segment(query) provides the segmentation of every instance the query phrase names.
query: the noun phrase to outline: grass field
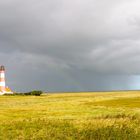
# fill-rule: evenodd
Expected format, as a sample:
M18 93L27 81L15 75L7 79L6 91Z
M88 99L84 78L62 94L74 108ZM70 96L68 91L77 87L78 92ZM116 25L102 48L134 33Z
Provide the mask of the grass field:
M140 140L140 91L128 91L124 92L103 92L71 93L55 94L51 94L43 95L38 97L34 96L0 96L0 140Z

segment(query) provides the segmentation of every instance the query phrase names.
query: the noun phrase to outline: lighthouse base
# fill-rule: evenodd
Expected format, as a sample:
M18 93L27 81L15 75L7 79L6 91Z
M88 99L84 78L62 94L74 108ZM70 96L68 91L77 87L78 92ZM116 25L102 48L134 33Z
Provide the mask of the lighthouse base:
M13 94L12 90L8 87L6 87L4 91L0 90L0 95L9 94Z

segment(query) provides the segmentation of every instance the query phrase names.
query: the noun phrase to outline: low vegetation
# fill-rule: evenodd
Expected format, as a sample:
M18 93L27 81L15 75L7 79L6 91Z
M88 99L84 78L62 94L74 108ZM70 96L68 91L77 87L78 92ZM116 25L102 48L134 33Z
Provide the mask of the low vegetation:
M19 96L23 95L26 95L39 96L43 93L42 91L34 90L35 91L27 92L18 93L10 94L3 94L5 95L10 96L21 95Z
M33 96L0 96L0 140L62 140L60 139L67 140L139 140L140 138L140 91L131 91L129 92L107 92L103 93L99 92L89 93L74 93L52 94L43 94L39 97Z

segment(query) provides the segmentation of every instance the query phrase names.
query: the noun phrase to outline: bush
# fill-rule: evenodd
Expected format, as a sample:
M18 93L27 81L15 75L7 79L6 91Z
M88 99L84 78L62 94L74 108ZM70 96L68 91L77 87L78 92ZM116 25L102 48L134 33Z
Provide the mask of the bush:
M43 92L42 91L34 90L34 91L22 93L15 93L12 95L23 95L27 96L31 95L36 96L40 96ZM7 95L7 94L6 93L6 95Z
M32 95L31 92L25 92L27 93L23 93L23 95Z
M31 91L31 95L39 96L44 92L41 91Z
M24 95L24 93L15 93L12 95L20 95L18 96L23 95Z
M9 96L13 96L14 94L5 93L5 94L2 95Z

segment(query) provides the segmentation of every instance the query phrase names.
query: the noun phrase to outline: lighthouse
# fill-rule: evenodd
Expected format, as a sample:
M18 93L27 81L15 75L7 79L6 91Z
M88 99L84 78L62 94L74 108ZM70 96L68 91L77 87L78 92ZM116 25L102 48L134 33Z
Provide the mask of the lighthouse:
M10 88L7 87L5 81L5 67L4 66L0 66L0 95L7 94L13 94L13 93Z
M0 66L0 91L3 92L5 91L5 70L4 66Z

